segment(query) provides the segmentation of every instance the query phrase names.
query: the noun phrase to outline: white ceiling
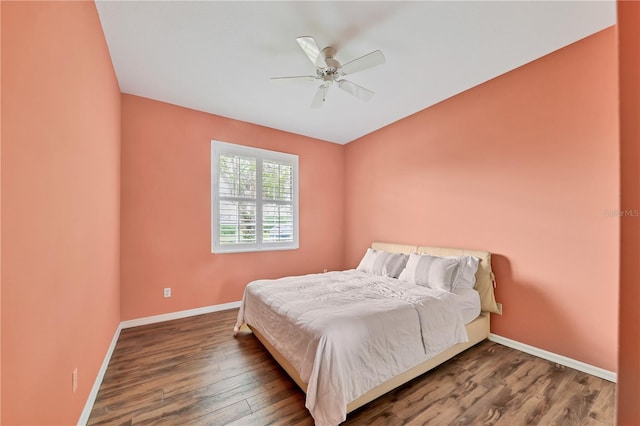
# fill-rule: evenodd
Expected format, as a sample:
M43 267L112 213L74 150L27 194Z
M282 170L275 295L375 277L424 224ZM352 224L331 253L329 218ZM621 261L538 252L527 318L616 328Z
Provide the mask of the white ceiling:
M96 1L121 91L219 115L342 144L353 140L614 24L616 20L615 1L544 1L340 2ZM338 47L337 60L344 63L377 49L383 50L387 63L346 77L351 81L377 92L372 101L365 103L332 86L322 109L308 108L319 83L303 82L277 84L270 81L270 77L314 74L314 68L294 39L303 35L313 35L321 49L329 45Z

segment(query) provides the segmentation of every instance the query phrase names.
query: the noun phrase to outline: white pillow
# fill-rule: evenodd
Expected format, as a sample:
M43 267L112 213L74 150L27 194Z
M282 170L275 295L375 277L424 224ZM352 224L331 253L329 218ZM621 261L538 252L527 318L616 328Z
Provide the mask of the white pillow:
M480 259L473 256L453 256L450 258L456 258L460 260L460 267L454 282L454 289L461 288L473 289L475 287L476 279L476 273L478 269Z
M421 255L415 254L410 254L406 267L399 276L400 280L405 281L419 285L451 292L454 290L454 282L461 262L460 259L449 257L451 258L433 256L426 254Z
M391 253L383 251L380 251L369 248L356 269L360 271L394 278L397 278L400 273L404 268L407 262L408 257L406 254L398 253Z

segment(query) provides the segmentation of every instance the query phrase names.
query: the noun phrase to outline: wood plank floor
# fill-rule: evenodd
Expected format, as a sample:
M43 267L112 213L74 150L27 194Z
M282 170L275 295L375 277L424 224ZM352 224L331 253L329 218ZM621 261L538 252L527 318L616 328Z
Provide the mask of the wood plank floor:
M128 329L122 331L89 419L89 425L312 425L313 420L304 406L304 394L270 356L253 335L231 336L237 313L236 309ZM344 424L350 425L612 425L614 416L614 384L488 341L484 341L437 368L351 413Z

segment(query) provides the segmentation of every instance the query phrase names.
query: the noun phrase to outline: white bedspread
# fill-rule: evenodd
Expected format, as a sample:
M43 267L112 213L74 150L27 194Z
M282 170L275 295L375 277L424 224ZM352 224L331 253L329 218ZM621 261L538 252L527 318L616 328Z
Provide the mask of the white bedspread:
M345 420L347 404L378 385L457 343L468 340L461 313L456 309L455 294L406 283L393 279L352 270L252 282L246 287L235 329L236 333L245 321L263 334L282 355L291 363L307 386L306 405L318 426L336 425Z

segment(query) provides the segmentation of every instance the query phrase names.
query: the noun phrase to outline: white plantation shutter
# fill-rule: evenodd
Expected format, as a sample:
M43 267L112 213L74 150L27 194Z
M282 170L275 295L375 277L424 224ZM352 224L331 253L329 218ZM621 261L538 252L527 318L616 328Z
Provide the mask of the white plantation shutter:
M265 242L289 242L293 241L293 177L293 165L275 161L264 161L262 164L262 183L263 213L262 217L263 231L263 237Z
M293 249L298 248L298 193L297 189L298 157L294 155L220 142L213 140L211 145L212 183L212 252L217 253L251 251Z
M218 206L219 212L219 240L222 245L229 244L256 244L256 159L227 154L221 154L219 158L219 171L218 182L219 202Z

